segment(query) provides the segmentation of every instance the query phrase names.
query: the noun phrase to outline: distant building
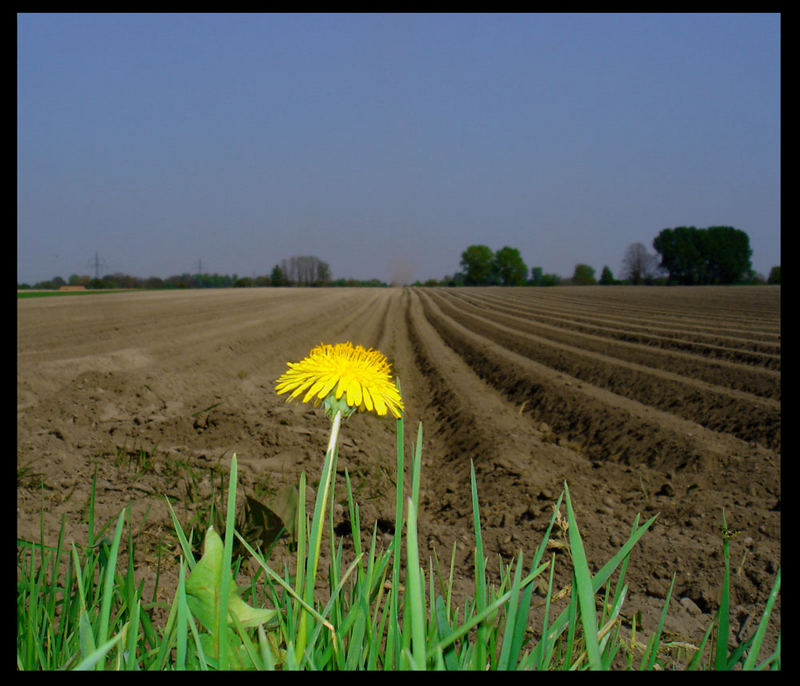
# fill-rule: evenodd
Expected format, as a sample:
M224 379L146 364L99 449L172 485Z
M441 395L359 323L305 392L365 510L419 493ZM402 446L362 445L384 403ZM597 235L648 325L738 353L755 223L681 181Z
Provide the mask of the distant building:
M63 285L58 289L61 291L81 291L86 290L86 287L83 285Z

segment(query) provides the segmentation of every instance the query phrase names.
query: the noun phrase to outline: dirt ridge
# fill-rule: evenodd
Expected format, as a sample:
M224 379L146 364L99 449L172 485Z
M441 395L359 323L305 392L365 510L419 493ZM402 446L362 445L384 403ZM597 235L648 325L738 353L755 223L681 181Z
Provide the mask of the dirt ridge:
M753 333L754 338L744 338L740 336L721 336L717 333L707 334L697 331L654 326L644 322L640 325L631 323L630 315L620 318L608 318L592 312L591 316L579 316L569 310L532 304L530 300L521 297L501 299L509 303L513 302L514 306L497 304L497 298L467 292L450 295L475 304L481 302L491 302L500 309L515 312L523 312L539 320L547 320L553 325L569 330L591 333L652 346L694 351L699 355L728 359L779 370L780 356L780 334L766 336L759 331ZM555 314L541 314L548 311ZM767 344L765 338L772 339Z
M702 382L583 350L523 332L516 332L499 323L451 306L440 296L434 295L441 312L477 334L523 356L564 373L571 377L625 396L656 409L667 410L690 421L695 420L707 428L732 434L745 441L752 440L763 443L766 447L780 449L780 403L718 387L710 387Z
M562 318L551 324L543 323L540 316L523 307L513 307L503 304L495 299L486 299L449 293L448 297L454 300L463 300L476 307L482 316L508 322L522 331L536 333L549 339L661 369L667 369L717 385L725 386L780 401L780 371L773 368L777 366L770 358L755 358L762 366L755 366L751 357L748 362L718 358L671 348L652 345L646 341L638 342L623 340L621 328L603 327L585 327L575 323L574 319Z

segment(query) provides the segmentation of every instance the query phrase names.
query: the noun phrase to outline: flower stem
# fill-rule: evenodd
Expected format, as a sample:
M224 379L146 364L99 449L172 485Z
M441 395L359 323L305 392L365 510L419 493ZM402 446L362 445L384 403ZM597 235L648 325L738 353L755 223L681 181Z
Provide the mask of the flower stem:
M330 435L316 500L308 553L309 564L306 569L306 577L304 587L304 601L313 607L316 574L320 553L322 532L327 502L334 471L333 465L335 460L339 430L341 425L342 411L338 409L332 419ZM306 626L307 620L307 612L302 612L300 616L297 649L297 659L299 664L305 651L307 636Z
M337 444L342 415L341 411L337 411L333 419L322 477L323 480L320 485L321 493L321 505L315 508L315 520L312 528L315 534L313 542L313 548L309 551L314 553L311 575L307 578L311 581L310 587L312 590L316 575L321 543L324 516L333 473L332 465ZM310 588L307 583L306 589ZM316 520L319 514L319 521Z
M332 426L327 449L326 455L332 452L336 446L338 439L338 435L342 418L342 411L338 410L335 414L332 420Z

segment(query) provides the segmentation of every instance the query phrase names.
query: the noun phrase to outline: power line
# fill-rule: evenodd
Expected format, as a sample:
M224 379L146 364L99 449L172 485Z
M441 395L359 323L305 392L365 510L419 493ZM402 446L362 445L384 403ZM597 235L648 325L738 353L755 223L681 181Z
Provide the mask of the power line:
M100 275L101 264L105 269L105 262L100 260L97 250L93 259L89 261L89 265L93 265L95 277L99 281Z

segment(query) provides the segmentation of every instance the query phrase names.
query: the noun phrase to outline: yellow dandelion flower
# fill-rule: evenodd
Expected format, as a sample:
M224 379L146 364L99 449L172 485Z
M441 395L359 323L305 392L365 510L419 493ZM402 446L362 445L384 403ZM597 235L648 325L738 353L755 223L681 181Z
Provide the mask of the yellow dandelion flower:
M384 355L377 350L346 342L333 345L323 343L313 348L306 358L296 363L286 363L289 368L276 382L276 393L281 394L290 392L289 401L303 394L302 402L314 401L315 406L325 399L328 409L335 405L342 410L341 401L345 402L350 412L357 410L373 412L382 416L389 411L397 419L403 414L403 403L399 391L391 378L390 364Z

